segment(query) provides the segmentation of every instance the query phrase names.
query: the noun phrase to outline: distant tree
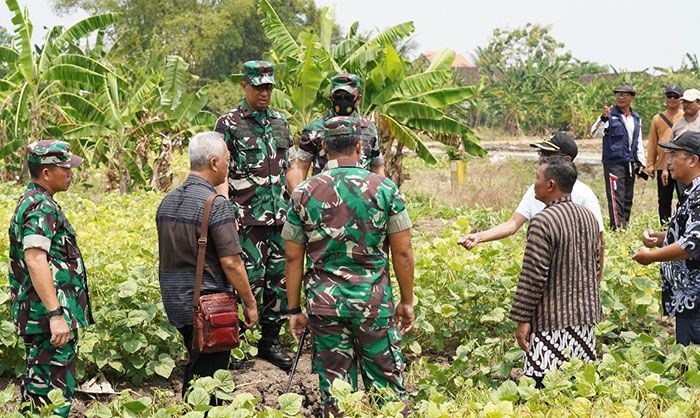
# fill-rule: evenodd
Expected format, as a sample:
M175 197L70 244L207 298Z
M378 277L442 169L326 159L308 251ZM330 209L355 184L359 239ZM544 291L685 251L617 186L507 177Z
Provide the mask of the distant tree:
M12 40L12 36L6 28L0 26L0 46L10 46ZM0 64L0 78L4 78L8 71L8 67L7 62L3 61Z
M259 59L270 47L270 42L263 33L255 0L162 0L158 1L142 0L52 0L54 9L59 13L66 13L80 9L90 13L118 12L121 16L115 37L133 37L142 48L149 48L154 37L160 40L166 53L179 55L191 64L192 72L204 78L221 80L238 71L242 63L251 59ZM297 36L305 26L317 24L321 13L312 0L273 0L269 2L278 9L280 17L286 24L293 36Z
M563 50L564 44L556 40L550 33L551 26L544 26L536 24L528 23L522 27L511 30L507 30L498 28L494 30L487 46L483 48L478 47L476 51L477 62L480 72L505 71L524 66L536 66L541 63L551 64L552 61L569 62L572 54Z
M0 27L0 45L7 45L11 43L12 37L8 30L4 27Z
M570 64L572 71L572 75L579 76L589 74L597 74L608 73L610 70L609 66L590 61L582 61L574 58Z

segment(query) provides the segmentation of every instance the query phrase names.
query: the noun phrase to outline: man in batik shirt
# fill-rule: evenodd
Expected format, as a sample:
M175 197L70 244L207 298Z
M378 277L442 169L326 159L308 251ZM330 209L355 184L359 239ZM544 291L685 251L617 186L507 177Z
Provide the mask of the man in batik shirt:
M688 185L684 190L667 232L647 230L643 233L643 244L648 247L662 247L654 251L642 247L633 257L634 260L645 265L655 262L661 262L662 293L663 310L665 314L676 318L676 339L679 344L687 345L691 343L700 344L700 300L700 219L700 132L687 131L673 141L659 143L666 151L670 175L680 183Z

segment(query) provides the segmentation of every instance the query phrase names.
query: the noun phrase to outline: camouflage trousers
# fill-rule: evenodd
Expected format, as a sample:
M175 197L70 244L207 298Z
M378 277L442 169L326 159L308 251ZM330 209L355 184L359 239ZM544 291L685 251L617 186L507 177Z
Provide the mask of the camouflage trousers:
M243 252L242 257L244 261L251 289L257 301L260 320L261 325L270 324L280 324L285 318L284 313L287 308L287 300L286 283L284 275L285 271L285 247L283 238L281 237L282 225L277 226L241 226L239 232L241 245Z
M354 390L358 390L358 366L366 390L379 395L379 402L400 400L406 403L405 416L409 412L406 394L403 383L402 373L406 366L400 348L401 337L395 325L393 317L371 318L326 316L309 315L309 326L313 339L313 368L318 374L324 416L341 416L337 403L331 396L331 387L335 379L342 379L350 383Z
M66 404L62 407L55 409L53 413L60 416L67 417L71 407L76 385L75 374L77 354L77 345L78 341L77 332L74 331L75 337L59 349L50 343L51 333L25 335L24 337L27 366L22 384L22 402L31 401L33 405L32 409L50 403L46 395L53 389L61 390L66 400Z

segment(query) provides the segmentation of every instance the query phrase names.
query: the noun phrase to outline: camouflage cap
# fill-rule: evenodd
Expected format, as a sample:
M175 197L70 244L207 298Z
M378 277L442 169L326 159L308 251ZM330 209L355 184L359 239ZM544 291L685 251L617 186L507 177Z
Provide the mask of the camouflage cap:
M266 84L275 84L274 75L274 66L271 62L265 61L248 61L243 64L243 80L248 84L255 86Z
M343 73L344 74L339 74L331 78L331 94L335 93L335 92L340 90L345 91L351 94L355 94L359 95L359 91L361 84L361 78L355 74Z
M42 140L37 142L33 143L28 146L28 162L38 164L49 164L61 167L68 168L76 167L82 164L83 158L76 156L69 151L69 143L57 140Z
M327 141L335 137L348 135L353 136L360 132L361 127L360 120L357 118L346 116L338 116L326 120L324 124L325 132L325 138Z

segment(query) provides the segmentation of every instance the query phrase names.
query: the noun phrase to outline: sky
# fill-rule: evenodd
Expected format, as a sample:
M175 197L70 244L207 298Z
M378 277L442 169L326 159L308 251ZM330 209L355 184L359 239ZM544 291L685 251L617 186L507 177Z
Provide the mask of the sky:
M528 22L551 26L551 34L569 50L575 58L614 66L618 70L638 71L655 67L668 67L679 68L686 53L700 54L700 40L694 29L700 20L700 2L688 0L619 0L611 1L589 0L513 0L453 1L439 0L407 1L351 0L316 0L317 4L323 6L335 5L335 20L345 29L355 21L360 21L360 30L381 29L409 20L415 23L415 38L421 51L451 48L469 59L477 46L486 47L494 28L514 29Z
M481 1L411 0L398 1L392 0L315 0L319 6L335 5L336 22L346 30L353 21L359 21L361 31L378 30L409 20L415 23L415 36L419 52L451 48L469 58L477 46L486 46L494 28L514 29L529 22L552 26L551 33L577 59L611 65L618 70L639 71L657 66L679 68L686 53L700 54L700 41L695 28L700 20L700 2L688 0L621 0L611 1L589 0L510 0L506 1L490 0ZM39 44L46 31L42 28L59 24L67 26L87 16L83 12L59 17L51 9L47 0L19 0L20 5L28 5L34 28L33 41ZM0 5L0 26L11 28L11 16L3 1Z

